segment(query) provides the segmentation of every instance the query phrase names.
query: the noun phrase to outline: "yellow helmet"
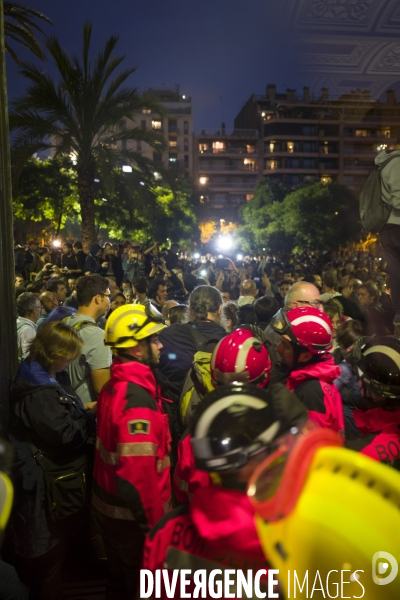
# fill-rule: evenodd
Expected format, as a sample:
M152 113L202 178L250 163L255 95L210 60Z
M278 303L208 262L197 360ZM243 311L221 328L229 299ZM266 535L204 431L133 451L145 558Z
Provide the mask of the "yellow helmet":
M159 332L165 327L162 321L162 315L150 302L144 305L138 304L128 304L118 307L112 312L107 320L105 328L105 344L114 348L125 348L134 347L142 340Z
M400 578L397 574L400 561L400 472L353 451L333 446L324 446L316 450L307 466L307 472L300 486L293 485L295 501L283 515L275 515L275 521L269 518L271 501L285 478L285 473L276 469L277 463L268 465L268 458L256 469L251 478L249 488L249 497L256 511L256 525L262 547L269 563L279 570L279 578L287 598L361 597L365 600L393 600L400 597ZM285 457L283 471L290 466L290 460ZM298 465L303 464L300 458Z

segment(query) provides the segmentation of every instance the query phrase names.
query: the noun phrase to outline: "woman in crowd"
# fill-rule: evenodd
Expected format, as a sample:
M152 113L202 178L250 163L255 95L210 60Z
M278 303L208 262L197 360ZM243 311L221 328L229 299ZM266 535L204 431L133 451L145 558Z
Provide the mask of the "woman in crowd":
M14 479L15 500L8 533L8 551L21 577L34 592L38 600L57 600L61 591L61 569L68 552L73 535L81 526L81 517L85 514L86 472L89 476L88 455L88 439L94 432L94 415L85 411L81 402L68 384L65 368L80 355L83 342L74 330L62 322L52 322L43 326L32 343L28 357L21 365L10 395L11 425L10 439L15 449ZM58 480L49 479L50 464L57 471ZM64 500L58 504L55 486L61 484L59 491ZM68 505L70 491L74 497L73 506ZM70 486L67 491L64 487L65 483Z

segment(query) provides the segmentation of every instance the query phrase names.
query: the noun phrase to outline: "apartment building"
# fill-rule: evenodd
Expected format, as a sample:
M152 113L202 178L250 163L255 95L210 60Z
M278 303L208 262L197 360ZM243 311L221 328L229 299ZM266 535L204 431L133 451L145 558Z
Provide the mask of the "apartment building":
M151 98L162 106L165 113L163 117L149 109L142 109L135 119L135 125L147 129L151 129L161 132L168 148L162 153L154 152L150 146L143 142L134 142L135 149L154 162L155 166L166 168L172 164L178 163L187 170L189 174L193 176L193 120L191 98L180 93L178 84L174 90L154 89L150 88L143 94Z
M260 135L258 129L236 129L228 131L223 123L220 131L210 131L202 130L196 133L194 140L194 181L199 191L200 201L200 221L213 220L237 221L239 206L250 200L253 196L255 187L262 165L262 161L260 157Z
M372 167L375 156L383 148L393 146L400 131L400 107L397 103L394 92L388 90L385 102L372 100L368 91L357 90L336 99L330 99L328 89L322 89L319 98L311 97L309 88L305 87L300 99L294 90L289 89L284 93L277 93L275 84L268 84L265 96L252 95L234 120L235 128L255 128L260 132L262 169L259 174L290 188L308 181L336 181L346 185L357 192L362 188Z

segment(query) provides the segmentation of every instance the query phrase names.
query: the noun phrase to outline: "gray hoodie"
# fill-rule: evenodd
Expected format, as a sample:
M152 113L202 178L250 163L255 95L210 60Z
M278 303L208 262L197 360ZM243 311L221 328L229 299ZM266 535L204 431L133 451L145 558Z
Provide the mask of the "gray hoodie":
M389 156L394 155L399 157L399 160L394 160L387 164L381 172L382 194L382 198L392 209L390 216L388 220L388 224L395 224L400 225L400 150L396 150L388 153L384 150L375 157L375 164L378 165L382 164Z

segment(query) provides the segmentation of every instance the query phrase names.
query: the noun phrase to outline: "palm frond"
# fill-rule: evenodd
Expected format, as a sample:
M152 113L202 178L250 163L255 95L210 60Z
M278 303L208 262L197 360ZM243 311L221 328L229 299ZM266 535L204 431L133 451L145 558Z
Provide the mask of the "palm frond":
M35 20L41 20L52 25L52 21L46 16L38 11L16 4L4 2L4 32L6 40L5 43L6 49L15 62L19 63L20 61L16 52L11 47L6 38L8 38L22 45L28 49L41 60L45 60L45 56L33 30L43 33L42 29Z

